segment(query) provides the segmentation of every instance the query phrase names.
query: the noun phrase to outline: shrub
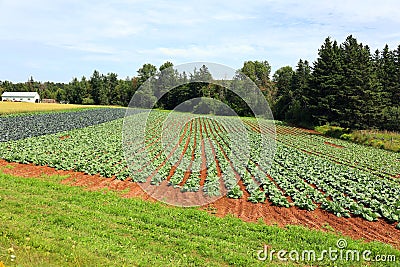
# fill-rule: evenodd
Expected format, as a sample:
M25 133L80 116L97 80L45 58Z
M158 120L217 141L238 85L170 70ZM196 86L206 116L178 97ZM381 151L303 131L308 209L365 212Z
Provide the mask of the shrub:
M350 133L350 129L346 128L338 127L340 126L322 125L324 126L319 126L315 127L315 130L326 136L337 138L340 138L343 134L347 134Z
M340 137L340 139L351 141L352 139L352 134L349 134L345 133L347 134L342 134Z
M94 100L91 98L83 98L82 103L84 105L91 105L95 104Z

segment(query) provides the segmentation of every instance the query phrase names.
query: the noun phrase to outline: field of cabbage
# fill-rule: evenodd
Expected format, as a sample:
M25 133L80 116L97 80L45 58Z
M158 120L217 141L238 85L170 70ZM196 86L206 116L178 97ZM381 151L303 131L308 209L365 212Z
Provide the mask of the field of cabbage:
M400 154L328 138L276 122L272 132L271 123L266 121L258 124L256 119L209 116L153 111L149 115L143 138L136 134L122 134L128 120L133 125L142 125L147 113L141 112L124 119L125 109L95 109L88 111L31 115L0 118L0 157L8 161L50 166L59 169L77 171L125 180L129 177L134 182L148 182L155 186L166 185L184 192L199 192L207 196L215 197L225 194L231 198L244 198L255 203L269 202L273 205L285 207L295 206L309 211L320 208L341 217L359 216L369 221L374 221L381 217L391 223L400 222ZM259 143L262 135L273 136L276 129L276 144L267 147L276 155L271 159L260 158L264 154ZM132 132L141 130L132 128ZM267 161L267 166L260 163Z

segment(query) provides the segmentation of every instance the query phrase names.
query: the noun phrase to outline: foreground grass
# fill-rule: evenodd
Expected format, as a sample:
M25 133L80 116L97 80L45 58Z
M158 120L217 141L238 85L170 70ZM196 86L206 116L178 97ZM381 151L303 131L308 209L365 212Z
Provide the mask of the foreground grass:
M104 107L106 106L86 105L65 104L45 103L37 103L15 102L0 102L0 115L6 115L24 113L36 113L43 112L64 111L69 110L84 109L100 107Z
M257 252L266 244L273 249L297 250L314 249L318 253L330 247L335 248L339 236L333 233L325 233L296 226L289 226L283 229L275 226L268 226L262 223L247 223L232 217L218 218L198 209L170 207L160 203L153 203L137 199L128 199L120 197L116 192L102 191L90 192L78 187L63 185L58 182L64 177L20 178L4 174L0 172L0 267L2 262L7 266L231 266L278 266L280 262L274 257L274 262L266 261L262 262L257 259ZM396 256L398 265L400 258L400 252L385 244L377 243L365 243L345 238L348 243L348 249L371 250L373 255L382 254L391 254ZM321 262L284 262L283 266L364 266L371 263L361 262L330 261L326 260ZM399 266L385 262L381 266ZM16 258L10 261L13 254Z

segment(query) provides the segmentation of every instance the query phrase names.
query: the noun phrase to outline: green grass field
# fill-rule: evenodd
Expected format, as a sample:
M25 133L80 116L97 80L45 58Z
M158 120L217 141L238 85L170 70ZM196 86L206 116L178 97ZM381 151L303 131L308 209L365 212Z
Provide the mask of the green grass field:
M378 148L389 150L396 152L400 152L400 133L387 131L365 130L358 130L360 131L355 131L351 133L350 140L357 143L372 146Z
M21 178L3 174L0 169L0 265L11 266L312 266L399 266L394 263L373 263L350 261L292 262L279 262L275 253L274 262L257 260L257 251L262 249L264 244L277 251L281 249L302 251L311 249L316 251L317 255L329 247L336 248L336 243L340 236L334 233L326 233L297 226L282 228L275 226L268 226L263 223L247 223L231 216L219 218L199 209L171 207L160 203L154 203L135 198L122 198L119 193L107 191L87 191L80 187L75 187L59 184L64 177ZM367 243L346 238L348 245L347 249L372 250L372 255L383 254L391 254L400 260L400 251L393 249L390 245L375 242Z
M315 127L315 130L326 136L343 139L344 140L350 141L355 143L396 152L400 152L400 133L391 131L383 130L358 130L350 131L350 129L347 129L337 126L324 125Z

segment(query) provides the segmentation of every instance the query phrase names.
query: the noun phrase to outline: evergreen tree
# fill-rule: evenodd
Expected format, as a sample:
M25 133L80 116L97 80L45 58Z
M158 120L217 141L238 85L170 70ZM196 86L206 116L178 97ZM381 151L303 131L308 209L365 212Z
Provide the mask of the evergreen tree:
M400 131L400 123L399 125L400 117L400 45L395 51L389 51L388 46L385 47L381 54L380 61L380 66L379 79L383 86L383 91L385 98L383 102L384 106L382 110L382 121L381 128L389 130Z
M196 98L204 96L208 96L207 90L208 92L210 88L210 83L212 82L213 78L207 67L208 66L202 65L198 71L195 67L192 74L191 72L190 75L190 98Z
M341 51L338 46L336 41L332 42L330 38L326 38L324 43L319 50L317 59L314 63L312 75L310 83L309 100L309 110L312 115L314 124L322 125L330 122L336 123L340 120L342 109L345 103L342 87L343 80L342 65L342 58Z
M273 108L274 114L274 118L280 120L285 120L285 114L288 110L293 98L292 85L292 81L294 72L291 66L286 66L279 69L274 73L273 77L273 81L277 89L277 91L274 102Z
M379 84L373 71L373 66L370 52L368 47L358 43L356 39L350 35L342 45L343 53L343 72L344 80L342 86L344 90L344 97L345 103L342 115L340 119L340 125L353 128L366 128L372 124L376 113L374 110L376 106L376 102L380 100L376 99L376 98L380 91Z
M92 97L94 101L94 104L100 104L101 102L101 96L103 91L104 93L104 82L102 77L98 71L96 70L95 70L92 75L89 82L91 87Z
M116 105L116 101L120 98L119 93L116 89L116 88L118 84L118 78L117 74L113 73L108 73L106 77L105 78L105 88L103 96L103 102L106 106L107 105L111 104Z
M393 85L392 89L390 93L391 102L392 106L396 106L399 107L400 105L400 44L395 51L394 49L393 55L395 64L395 71L393 75Z
M86 78L85 76L82 76L80 83L81 88L82 92L81 91L82 99L82 104L94 104L94 101L92 97L92 89L90 83Z
M145 64L137 71L138 75L138 79L139 85L140 86L147 80L155 75L157 70L156 66L155 66L151 64Z
M310 93L311 69L307 60L303 61L300 59L297 66L296 70L292 78L292 102L287 113L285 117L289 120L295 121L304 125L311 125L311 118L309 108L310 99L312 96Z
M68 101L69 102L75 104L82 104L83 97L83 93L82 95L83 90L81 86L81 84L77 78L75 77L70 83L66 92L66 97Z

